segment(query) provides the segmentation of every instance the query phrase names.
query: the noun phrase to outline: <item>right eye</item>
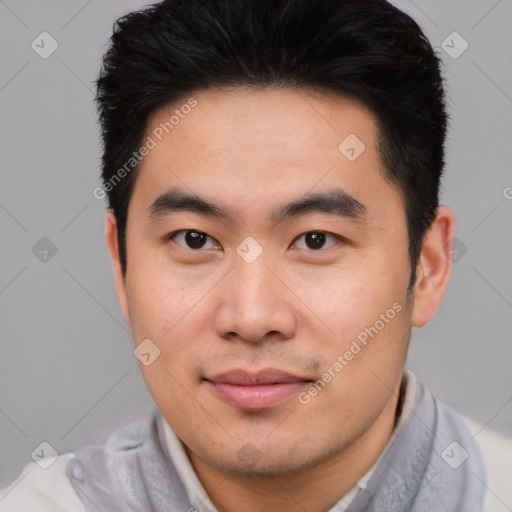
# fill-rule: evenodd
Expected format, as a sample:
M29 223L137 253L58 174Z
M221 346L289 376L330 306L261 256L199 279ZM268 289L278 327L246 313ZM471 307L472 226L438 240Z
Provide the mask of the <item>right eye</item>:
M204 247L208 239L214 240L205 233L200 231L194 230L180 230L170 234L167 238L168 240L172 240L179 245L182 249L188 249L192 250L196 252Z

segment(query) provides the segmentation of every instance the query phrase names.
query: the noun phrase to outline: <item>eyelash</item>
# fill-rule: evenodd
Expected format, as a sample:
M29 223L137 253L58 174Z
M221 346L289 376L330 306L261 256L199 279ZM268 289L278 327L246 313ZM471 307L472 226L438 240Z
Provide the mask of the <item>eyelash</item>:
M318 233L326 235L334 239L337 243L326 249L322 247L316 250L312 249L309 249L309 252L326 252L333 248L334 246L343 241L343 237L331 233L326 231L312 230L304 233L300 235L294 239L293 244L297 240L306 235L312 233ZM183 233L184 234L188 232L198 233L206 235L210 240L214 240L214 239L202 231L190 229L183 230L179 230L172 233L167 236L165 240L171 241L175 241L176 236ZM188 247L178 246L185 250L189 250L193 252L202 252L203 246L199 249L195 249Z

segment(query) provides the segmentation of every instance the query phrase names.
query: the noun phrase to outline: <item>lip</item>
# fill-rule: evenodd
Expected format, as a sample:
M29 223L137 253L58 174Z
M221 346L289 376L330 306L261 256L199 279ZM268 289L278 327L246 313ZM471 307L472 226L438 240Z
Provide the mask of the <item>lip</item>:
M240 369L228 371L206 379L207 383L215 394L225 402L235 407L246 410L259 410L274 407L298 392L302 388L312 382L310 378L299 376L280 370L270 368L253 373Z

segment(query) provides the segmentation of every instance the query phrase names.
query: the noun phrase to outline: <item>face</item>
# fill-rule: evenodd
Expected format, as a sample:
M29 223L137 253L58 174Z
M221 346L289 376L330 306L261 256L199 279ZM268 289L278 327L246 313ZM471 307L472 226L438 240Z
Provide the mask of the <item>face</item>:
M370 429L388 408L400 383L411 329L412 309L407 307L407 287L410 273L405 208L396 187L384 179L377 144L377 119L364 105L344 97L274 89L256 90L236 88L205 90L192 95L197 103L167 133L160 128L182 104L156 110L146 132L156 143L144 159L130 201L127 224L127 270L125 284L118 286L122 309L132 329L135 345L150 339L148 361L161 351L151 364L140 366L148 389L168 423L196 456L221 470L242 474L281 474L308 468L343 450ZM197 207L199 199L217 206L213 208ZM183 200L179 194L192 196L197 202Z

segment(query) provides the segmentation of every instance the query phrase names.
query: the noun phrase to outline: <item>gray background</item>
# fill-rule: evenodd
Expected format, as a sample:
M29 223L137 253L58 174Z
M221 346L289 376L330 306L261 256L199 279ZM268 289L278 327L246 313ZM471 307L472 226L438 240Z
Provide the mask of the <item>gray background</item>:
M18 476L39 442L48 441L60 454L75 448L116 425L153 406L134 357L131 336L117 304L110 262L104 243L104 203L93 198L92 190L100 184L100 144L92 89L115 18L148 3L140 1L28 1L0 0L1 73L0 78L2 181L0 192L0 218L2 237L2 263L0 267L1 346L0 359L0 488ZM459 247L450 285L441 309L426 327L414 331L408 365L446 403L499 431L512 434L512 343L512 251L511 234L512 192L512 140L512 36L509 28L512 17L512 1L398 1L393 2L416 19L443 57L452 124L447 144L447 165L441 201L456 210ZM48 59L42 59L30 46L42 31L48 31L60 46ZM470 44L458 58L451 58L440 45L455 30ZM32 249L45 236L58 248L56 254L41 262ZM447 41L457 51L461 43Z

